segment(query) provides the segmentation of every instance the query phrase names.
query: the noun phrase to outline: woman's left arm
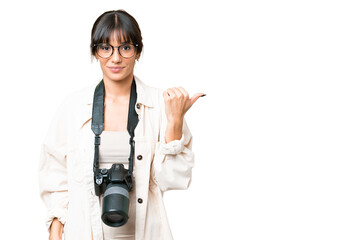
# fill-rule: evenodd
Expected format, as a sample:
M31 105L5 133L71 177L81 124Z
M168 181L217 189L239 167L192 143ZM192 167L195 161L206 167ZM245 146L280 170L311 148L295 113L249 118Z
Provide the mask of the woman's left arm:
M160 134L160 142L157 146L153 164L153 180L160 188L163 191L175 189L187 189L191 181L191 171L194 164L194 155L191 149L192 143L192 136L188 128L184 118L185 114L191 107L199 97L204 96L204 94L199 93L190 98L187 92L183 88L179 87L180 88L171 88L163 92L165 116L166 116L163 122L163 126L166 125L165 132L164 134Z

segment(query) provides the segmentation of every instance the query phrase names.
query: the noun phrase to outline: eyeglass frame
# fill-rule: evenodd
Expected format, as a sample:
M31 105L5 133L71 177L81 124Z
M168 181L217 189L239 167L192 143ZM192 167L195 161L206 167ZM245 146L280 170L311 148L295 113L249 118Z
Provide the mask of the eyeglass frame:
M134 53L131 57L125 57L121 55L120 51L120 47L124 45L133 45L136 49L139 45L138 44L134 44L125 42L125 43L122 44L116 47L117 46L112 46L111 44L107 43L103 43L93 44L95 45L92 47L97 47L103 45L108 45L112 48L112 52L109 57L102 57L97 53L97 49L96 52L98 55L100 57L104 59L110 58L114 53L114 48L117 48L118 52L121 57L126 58L126 59L131 58L135 55L135 50Z

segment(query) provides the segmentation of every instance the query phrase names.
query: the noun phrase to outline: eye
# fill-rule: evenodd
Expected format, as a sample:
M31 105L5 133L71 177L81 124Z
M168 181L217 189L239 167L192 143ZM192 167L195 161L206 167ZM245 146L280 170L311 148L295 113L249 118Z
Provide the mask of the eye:
M112 48L108 45L105 44L103 45L98 46L98 49L102 51L110 51L111 49Z
M128 44L124 44L126 45L121 46L121 50L124 51L130 51L132 49L132 45Z

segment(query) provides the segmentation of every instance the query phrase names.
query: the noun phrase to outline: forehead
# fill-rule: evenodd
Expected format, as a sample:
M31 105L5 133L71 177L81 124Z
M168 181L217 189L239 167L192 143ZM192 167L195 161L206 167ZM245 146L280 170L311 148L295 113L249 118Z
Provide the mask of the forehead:
M102 42L109 43L112 45L119 45L119 44L131 42L131 41L127 36L127 35L124 31L120 30L114 30L109 34L111 35Z

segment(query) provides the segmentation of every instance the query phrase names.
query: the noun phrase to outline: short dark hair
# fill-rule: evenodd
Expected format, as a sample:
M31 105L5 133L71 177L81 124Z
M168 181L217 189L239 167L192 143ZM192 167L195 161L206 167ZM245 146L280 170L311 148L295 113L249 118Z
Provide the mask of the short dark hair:
M91 42L90 47L92 56L95 56L96 52L95 44L104 43L109 43L110 39L112 33L118 34L119 42L121 37L122 37L125 42L131 42L138 45L136 49L136 53L140 55L142 51L143 45L142 40L141 31L137 22L130 14L123 10L114 10L105 12L97 18L97 19L94 23L91 33Z

